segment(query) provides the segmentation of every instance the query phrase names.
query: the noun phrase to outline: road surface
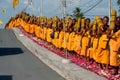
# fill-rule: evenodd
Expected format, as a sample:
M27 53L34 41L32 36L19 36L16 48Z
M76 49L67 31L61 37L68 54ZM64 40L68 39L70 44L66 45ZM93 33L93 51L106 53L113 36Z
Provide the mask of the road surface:
M0 30L0 80L66 80L58 74L38 59L20 43L15 36L13 31L10 29L7 30L3 29L4 30Z

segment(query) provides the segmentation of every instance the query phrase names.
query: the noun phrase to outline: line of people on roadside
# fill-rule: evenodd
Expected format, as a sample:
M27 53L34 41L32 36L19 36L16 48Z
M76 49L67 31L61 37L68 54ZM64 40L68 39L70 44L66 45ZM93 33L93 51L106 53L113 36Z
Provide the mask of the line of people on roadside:
M112 74L118 74L118 72L120 64L120 53L119 55L120 47L120 16L116 17L115 26L111 31L110 26L109 24L108 26L109 18L106 16L105 15L102 19L100 16L96 16L94 20L95 21L90 21L89 17L84 19L80 18L76 19L69 17L67 17L60 19L56 16L52 18L48 18L44 16L37 17L32 15L31 17L28 13L22 12L13 17L12 17L6 25L6 29L17 27L21 26L26 32L42 40L47 41L51 46L51 44L55 46L54 47L61 49L66 49L74 54L74 53L85 60L89 60L91 63L96 62L96 63L100 68L104 70L108 70L108 66L112 66L113 72Z

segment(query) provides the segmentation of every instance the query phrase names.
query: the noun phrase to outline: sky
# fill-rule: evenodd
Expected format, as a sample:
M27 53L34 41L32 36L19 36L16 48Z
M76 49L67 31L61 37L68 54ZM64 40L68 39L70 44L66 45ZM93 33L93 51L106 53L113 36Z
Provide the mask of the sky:
M84 16L91 19L92 21L96 15L100 15L101 17L105 16L109 16L109 3L108 5L109 0L70 0L66 0L66 14L73 14L73 9L74 11L75 7L79 7L84 14ZM44 16L50 17L57 16L61 18L62 16L62 12L60 2L60 0L32 0L32 4L29 6L28 7L25 11L30 14L32 15L39 16L43 15ZM14 16L18 13L25 9L25 8L28 4L28 0L19 0L19 3L14 10L12 7L12 0L0 0L0 20L1 20L5 23L2 25L0 25L0 29L3 28L4 28L4 26L12 16ZM118 0L112 0L112 9L116 9L118 12L118 6L116 2ZM91 8L92 7L99 2L100 1L102 1L99 4L92 9ZM6 14L3 14L2 11L4 9L6 9ZM91 9L90 11L87 10ZM84 12L88 11L87 13Z

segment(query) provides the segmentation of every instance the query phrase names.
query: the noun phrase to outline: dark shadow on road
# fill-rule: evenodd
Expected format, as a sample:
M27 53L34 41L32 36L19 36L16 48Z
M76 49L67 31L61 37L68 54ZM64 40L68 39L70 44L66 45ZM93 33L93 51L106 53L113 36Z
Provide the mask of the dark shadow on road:
M10 75L0 75L0 80L12 80L12 76Z
M24 52L20 49L22 48L0 48L0 56L15 55L23 53Z

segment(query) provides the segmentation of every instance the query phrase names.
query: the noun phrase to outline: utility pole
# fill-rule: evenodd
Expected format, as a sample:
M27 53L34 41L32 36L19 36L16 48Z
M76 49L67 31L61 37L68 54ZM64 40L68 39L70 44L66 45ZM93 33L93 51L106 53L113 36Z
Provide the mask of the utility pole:
M62 11L62 17L63 19L66 15L66 0L60 0L61 7Z
M64 0L62 1L63 9L63 17L67 16L66 15L66 0ZM67 45L66 39L66 35L65 32L66 34L65 30L65 26L63 26L64 30L64 42L66 47ZM67 49L65 49L66 59L68 59L68 54Z
M62 18L66 17L66 0L60 0L62 12ZM65 51L66 58L62 60L62 63L70 63L71 62L69 58L68 60L68 53L66 48ZM65 45L63 46L67 46L66 42L67 43L66 41L66 37L65 26L63 26L64 32L64 43ZM63 23L64 25L64 22Z
M43 8L43 0L40 0L41 5L40 12L42 17L43 13L42 15L43 10L42 12Z
M63 0L63 4L62 2L63 6L63 15L65 18L66 14L66 0Z
M109 2L108 1L109 9L109 19L111 15L112 4L112 0L108 0Z

